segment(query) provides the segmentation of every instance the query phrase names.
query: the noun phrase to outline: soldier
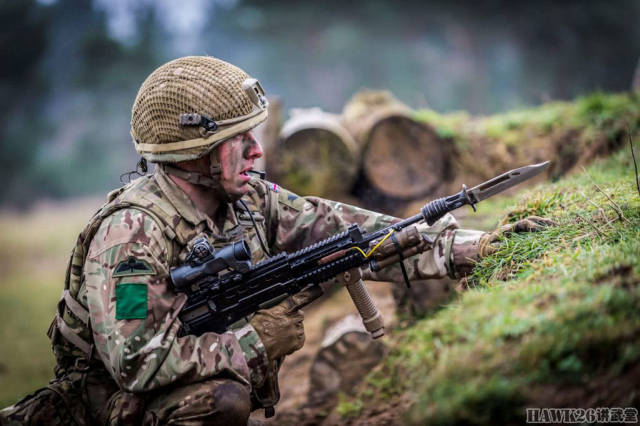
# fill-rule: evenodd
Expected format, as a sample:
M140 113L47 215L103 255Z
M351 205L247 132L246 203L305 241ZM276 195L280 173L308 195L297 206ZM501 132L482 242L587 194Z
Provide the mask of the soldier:
M237 67L212 57L183 57L159 67L143 82L132 108L131 131L134 145L142 160L156 163L155 174L139 178L109 194L107 201L80 234L70 260L63 294L49 332L57 362L54 379L49 385L2 412L3 422L75 424L246 424L251 410L264 407L269 415L278 399L277 372L283 358L304 345L303 313L291 308L305 301L305 293L260 312L221 334L183 335L178 315L187 297L172 290L168 270L185 262L194 240L205 235L215 248L243 239L250 245L254 263L281 251L293 251L346 229L350 223L359 223L368 231L395 223L396 218L315 197L300 197L274 184L249 176L255 160L264 154L249 130L267 118L267 101L260 83ZM449 214L431 227L421 228L436 242L433 249L406 261L410 278L458 277L469 271L488 234L460 229ZM364 278L378 280L397 280L398 270L391 268Z

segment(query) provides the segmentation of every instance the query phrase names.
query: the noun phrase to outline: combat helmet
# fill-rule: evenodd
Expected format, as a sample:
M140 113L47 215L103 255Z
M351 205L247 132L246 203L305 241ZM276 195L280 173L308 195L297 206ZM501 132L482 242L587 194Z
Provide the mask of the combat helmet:
M207 56L189 56L176 59L157 68L143 83L135 99L132 110L131 133L136 151L146 160L163 164L197 159L210 152L223 141L250 130L267 119L267 100L261 84L238 67L216 58Z

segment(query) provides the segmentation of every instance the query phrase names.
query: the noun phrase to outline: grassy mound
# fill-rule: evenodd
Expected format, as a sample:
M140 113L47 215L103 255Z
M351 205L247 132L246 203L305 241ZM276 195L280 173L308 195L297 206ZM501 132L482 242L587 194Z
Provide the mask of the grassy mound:
M538 233L513 235L503 240L500 250L480 263L466 284L470 287L459 299L430 318L418 321L412 327L394 332L394 347L382 365L369 376L356 399L343 398L337 410L343 417L366 421L389 409L404 412L402 421L414 424L499 424L522 423L525 418L525 407L637 407L640 401L637 385L640 381L640 196L636 189L632 160L628 148L554 184L539 186L515 198L503 221L512 221L533 214L552 218L558 225ZM493 204L488 202L478 206L484 211L491 211Z
M473 117L464 112L441 114L432 110L421 110L416 112L415 118L430 125L443 140L450 142L442 147L452 150L453 177L468 181L470 177L486 178L491 177L498 171L507 170L517 166L549 159L555 160L549 172L551 179L557 179L576 166L589 164L594 159L608 155L619 148L625 140L628 129L637 136L640 125L640 96L636 93L609 94L595 93L569 102L552 102L533 108L512 111L485 117Z

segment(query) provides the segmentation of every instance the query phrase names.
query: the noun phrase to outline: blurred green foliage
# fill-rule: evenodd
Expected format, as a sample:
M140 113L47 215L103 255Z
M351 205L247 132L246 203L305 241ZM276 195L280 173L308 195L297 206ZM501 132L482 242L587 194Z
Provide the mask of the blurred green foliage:
M4 183L0 189L0 202L4 204L30 205L41 197L73 197L110 189L119 185L119 174L134 167L136 157L127 142L130 105L140 83L155 64L145 29L154 25L149 19L140 18L141 36L135 44L127 45L114 39L108 33L105 14L99 11L89 2L78 0L63 0L47 5L32 1L0 1L0 61L6 65L0 73L0 94L5 101L0 107L0 113L5 124L0 130L0 178ZM128 158L130 163L122 164Z

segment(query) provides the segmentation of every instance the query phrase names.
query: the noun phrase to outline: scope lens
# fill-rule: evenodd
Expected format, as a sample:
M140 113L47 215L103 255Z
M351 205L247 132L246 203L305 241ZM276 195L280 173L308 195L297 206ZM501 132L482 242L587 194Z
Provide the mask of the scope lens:
M250 260L250 250L248 245L244 240L236 242L233 246L234 248L234 255L235 259L239 261L243 261Z

